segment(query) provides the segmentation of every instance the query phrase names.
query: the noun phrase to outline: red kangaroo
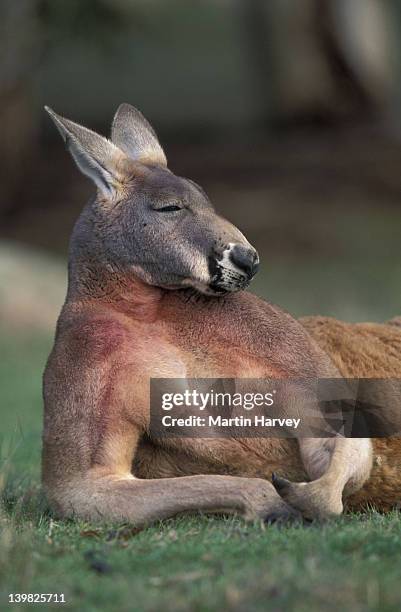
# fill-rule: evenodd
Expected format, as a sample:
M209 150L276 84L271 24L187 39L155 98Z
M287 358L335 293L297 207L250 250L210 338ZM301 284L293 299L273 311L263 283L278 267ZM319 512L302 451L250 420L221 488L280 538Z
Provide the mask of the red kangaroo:
M60 517L74 516L92 520L124 520L140 526L186 511L235 512L269 521L297 516L325 518L342 512L344 499L349 507L361 507L368 501L385 510L401 499L401 447L399 439L288 439L266 438L242 439L152 439L149 429L149 389L151 377L302 378L384 376L401 377L401 327L396 323L384 325L352 325L321 317L298 321L281 309L244 291L260 265L257 253L238 229L216 214L204 191L192 181L175 175L167 168L166 157L153 130L139 111L124 103L114 117L110 140L47 109L80 170L94 181L98 191L85 207L74 228L70 245L68 293L57 324L55 343L44 374L43 484L52 508ZM190 299L194 292L203 294L202 299ZM280 473L271 484L272 471Z

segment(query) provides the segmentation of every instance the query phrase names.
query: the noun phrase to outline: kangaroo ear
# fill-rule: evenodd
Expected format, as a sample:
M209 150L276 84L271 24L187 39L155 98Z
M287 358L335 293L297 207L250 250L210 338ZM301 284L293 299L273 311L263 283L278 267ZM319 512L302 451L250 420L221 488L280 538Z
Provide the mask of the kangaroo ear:
M111 197L115 192L120 178L117 168L117 162L123 155L121 151L110 141L102 136L76 123L62 117L57 114L49 107L45 106L45 110L49 113L60 133L77 165L82 172L94 181L97 186L106 197Z
M120 105L113 119L111 139L118 147L132 159L144 163L157 164L155 165L167 166L167 161L163 150L153 129L148 122L140 112L132 106L124 103Z

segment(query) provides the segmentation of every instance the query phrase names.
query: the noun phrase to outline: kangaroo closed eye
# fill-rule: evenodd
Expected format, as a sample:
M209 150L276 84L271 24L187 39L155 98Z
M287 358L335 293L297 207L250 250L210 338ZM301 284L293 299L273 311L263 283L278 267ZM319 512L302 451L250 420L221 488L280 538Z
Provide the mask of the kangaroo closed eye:
M182 209L182 207L177 205L169 205L161 208L156 209L158 213L159 212L173 212L178 211Z

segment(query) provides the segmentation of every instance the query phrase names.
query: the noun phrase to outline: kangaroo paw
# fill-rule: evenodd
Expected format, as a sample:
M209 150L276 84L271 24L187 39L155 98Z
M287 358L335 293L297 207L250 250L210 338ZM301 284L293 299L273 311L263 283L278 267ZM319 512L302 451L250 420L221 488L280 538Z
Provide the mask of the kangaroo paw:
M266 514L263 520L265 524L271 525L274 524L278 526L285 525L302 522L302 514L297 510L284 503L282 506Z
M293 508L279 495L270 482L258 479L249 479L248 485L244 491L245 508L244 517L248 520L261 520L267 524L287 524L294 521L302 521L302 515L298 510Z
M310 520L316 519L323 520L341 514L343 510L341 495L319 479L311 482L297 483L292 482L275 474L272 474L272 483L279 495L290 505L300 511L304 518Z

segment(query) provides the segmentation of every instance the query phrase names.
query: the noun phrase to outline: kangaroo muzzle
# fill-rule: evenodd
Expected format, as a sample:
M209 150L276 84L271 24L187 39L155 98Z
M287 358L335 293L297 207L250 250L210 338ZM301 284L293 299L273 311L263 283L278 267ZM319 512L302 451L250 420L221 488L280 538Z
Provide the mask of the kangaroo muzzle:
M224 293L237 291L246 288L259 269L259 257L257 252L250 244L230 243L219 253L215 253L209 257L209 270L211 278L209 288L216 293Z

